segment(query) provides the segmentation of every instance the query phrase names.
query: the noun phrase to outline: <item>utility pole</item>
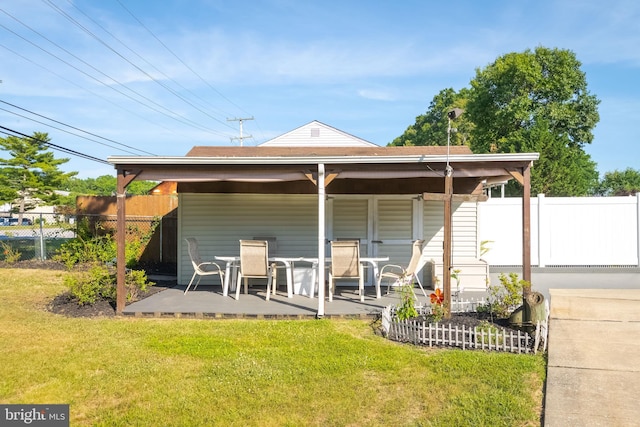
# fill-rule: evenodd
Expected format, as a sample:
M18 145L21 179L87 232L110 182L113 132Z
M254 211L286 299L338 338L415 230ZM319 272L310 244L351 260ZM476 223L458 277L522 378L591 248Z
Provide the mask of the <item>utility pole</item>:
M236 139L240 141L240 145L242 148L243 144L243 140L247 138L252 138L252 136L251 135L245 136L243 136L243 121L248 120L254 120L254 116L249 118L235 118L231 119L227 118L227 121L237 121L239 122L239 126L240 136L238 137L233 137L232 136L231 141L236 140Z

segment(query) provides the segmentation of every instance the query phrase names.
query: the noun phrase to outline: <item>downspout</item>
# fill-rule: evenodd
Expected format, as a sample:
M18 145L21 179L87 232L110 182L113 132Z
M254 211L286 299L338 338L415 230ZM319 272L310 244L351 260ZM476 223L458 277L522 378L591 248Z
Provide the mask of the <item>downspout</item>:
M318 304L317 317L322 318L325 314L325 243L326 239L325 232L325 169L324 164L318 164L318 175L317 179L318 197L318 263L317 267L318 293Z

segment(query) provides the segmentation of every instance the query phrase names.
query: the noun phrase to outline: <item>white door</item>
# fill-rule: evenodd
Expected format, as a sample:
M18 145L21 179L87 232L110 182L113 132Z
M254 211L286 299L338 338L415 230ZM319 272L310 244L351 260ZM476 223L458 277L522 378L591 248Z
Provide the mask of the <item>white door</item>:
M416 214L417 200L408 196L398 197L385 197L375 196L374 201L374 227L372 243L372 248L375 256L388 256L392 264L407 265L411 256L412 242L419 238L420 216Z
M421 216L417 213L420 208L418 200L409 196L336 196L331 200L330 207L329 223L327 227L329 239L359 239L361 247L361 256L371 257L382 256L389 256L389 263L406 265L411 257L411 245L414 240L419 238L422 225ZM374 278L370 271L366 271L366 283L371 286L374 282Z

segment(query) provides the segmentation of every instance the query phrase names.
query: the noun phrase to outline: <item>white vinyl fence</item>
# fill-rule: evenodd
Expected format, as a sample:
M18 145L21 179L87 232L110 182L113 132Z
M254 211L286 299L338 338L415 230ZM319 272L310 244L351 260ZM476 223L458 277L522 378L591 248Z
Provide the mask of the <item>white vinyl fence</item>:
M531 265L542 267L557 266L587 266L636 267L640 266L640 194L628 197L545 197L541 195L531 199ZM481 257L493 266L522 266L522 198L493 198L478 205L478 225L479 241L487 241L488 252Z

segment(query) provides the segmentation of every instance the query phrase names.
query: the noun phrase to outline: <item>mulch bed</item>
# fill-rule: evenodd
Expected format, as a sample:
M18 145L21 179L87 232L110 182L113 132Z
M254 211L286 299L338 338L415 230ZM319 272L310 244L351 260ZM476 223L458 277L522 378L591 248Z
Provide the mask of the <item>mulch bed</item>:
M508 319L500 319L493 317L493 318L487 313L468 312L466 313L452 313L450 319L443 319L437 323L441 325L451 325L454 329L456 325L461 329L463 325L467 328L479 327L484 324L489 323L500 328L507 329L511 328L508 322Z
M71 317L114 317L116 314L115 302L104 299L100 299L93 304L79 305L77 300L71 296L69 292L66 292L57 296L48 304L47 309L54 313ZM175 284L175 282L155 282L156 284L152 286L145 292L140 294L139 298L134 301L128 301L126 305L130 304L167 289Z
M8 263L5 261L0 261L0 268L13 268L34 269L57 270L67 270L67 267L62 263L50 260L42 260L34 259L32 260L26 260L13 263Z

